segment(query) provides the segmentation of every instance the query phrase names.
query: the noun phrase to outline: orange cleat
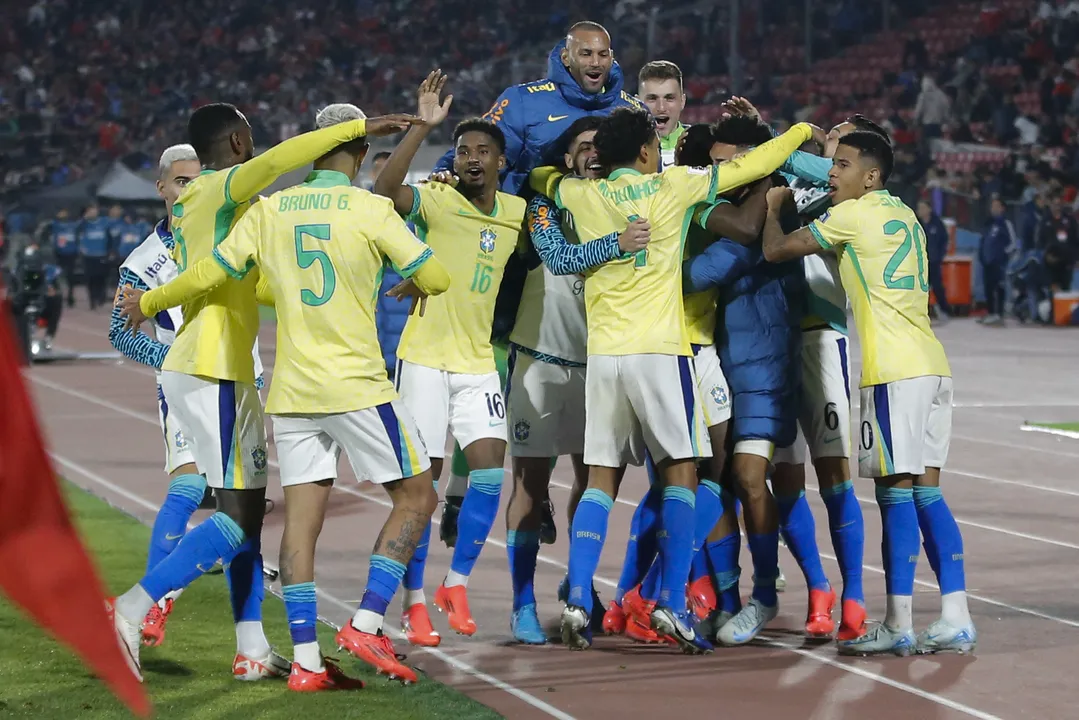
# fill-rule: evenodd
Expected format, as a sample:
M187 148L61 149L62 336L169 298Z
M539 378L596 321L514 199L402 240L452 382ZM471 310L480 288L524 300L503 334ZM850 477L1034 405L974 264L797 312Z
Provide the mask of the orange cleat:
M640 587L639 585L624 594L622 607L627 617L635 620L641 625L646 628L650 628L651 621L650 619L651 613L655 606L655 603L644 600L640 593Z
M867 633L866 619L867 615L864 605L854 600L843 600L842 605L842 617L840 627L835 639L842 641L847 641L861 637Z
M320 672L305 670L299 663L293 662L288 680L288 688L293 691L300 692L316 692L332 690L358 690L366 687L363 681L359 679L348 677L330 659L324 659L324 670Z
M437 647L441 640L439 633L433 628L428 611L424 603L416 603L405 610L401 619L401 624L409 644L425 647Z
M379 673L388 675L392 679L397 679L407 684L417 682L417 675L413 670L399 661L390 639L383 634L381 630L375 634L363 632L355 628L350 621L337 634L335 639L339 647L346 650L359 659L375 667Z
M831 616L836 600L834 590L810 590L809 592L807 619L805 624L806 634L811 637L830 637L835 630L835 624Z
M463 586L446 587L443 583L436 591L434 598L434 604L442 611L446 613L450 627L458 633L463 635L470 636L476 632L477 626L471 615L467 598L467 588Z
M165 635L165 627L169 616L173 608L173 599L166 599L163 605L155 604L146 615L141 632L141 641L144 646L155 647L162 645Z
M704 620L716 608L717 598L711 577L703 576L687 586L687 608L694 613L698 620Z
M627 628L627 618L623 609L620 605L613 601L611 601L606 612L604 613L602 621L603 632L607 635L620 635L625 633Z

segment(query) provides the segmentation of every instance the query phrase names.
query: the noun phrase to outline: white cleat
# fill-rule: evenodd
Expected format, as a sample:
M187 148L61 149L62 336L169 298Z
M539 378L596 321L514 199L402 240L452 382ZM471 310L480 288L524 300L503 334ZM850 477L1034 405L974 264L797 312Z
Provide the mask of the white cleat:
M239 653L235 656L233 666L233 675L236 680L251 682L264 679L288 677L291 671L291 663L286 659L271 649L266 656L259 658L253 658Z
M121 650L129 667L140 682L144 682L141 673L140 650L142 639L141 622L133 623L115 610L115 599L106 601L106 611L113 624Z
M563 611L561 617L561 634L564 646L572 650L581 650L588 649L591 645L591 638L589 630L590 620L584 609L577 606L567 606Z
M753 640L768 623L775 619L778 613L778 605L770 607L764 605L755 598L750 598L749 602L732 618L720 628L716 635L716 641L726 646L735 646L745 644Z
M784 592L787 586L787 582L781 568L779 568L778 573L775 584L777 592Z
M718 634L721 628L727 624L736 614L728 611L713 610L707 617L699 622L696 627L696 632L714 642L718 642Z
M942 619L938 619L917 637L917 653L922 654L931 654L941 652L955 652L961 654L968 654L973 653L977 642L977 633L972 623L962 628L953 626Z
M870 623L866 633L858 638L837 642L839 655L857 656L894 655L901 657L906 657L917 651L917 644L913 629L901 630L895 630L882 623Z

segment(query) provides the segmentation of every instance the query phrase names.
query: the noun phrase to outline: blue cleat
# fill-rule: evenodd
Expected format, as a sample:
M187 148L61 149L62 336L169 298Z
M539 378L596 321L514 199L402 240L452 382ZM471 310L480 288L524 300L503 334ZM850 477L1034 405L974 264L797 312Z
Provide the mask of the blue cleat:
M837 643L838 655L856 656L895 655L901 657L906 657L917 651L917 643L912 629L902 630L895 630L882 623L872 623L865 634L852 640L841 641Z
M515 640L521 643L531 645L542 645L547 643L547 637L539 621L536 603L523 606L511 614L511 630Z
M686 654L711 654L714 649L713 645L704 637L693 630L696 618L688 610L682 613L675 613L667 607L656 607L651 614L651 627L661 636L672 637Z
M576 606L568 606L562 611L561 622L561 634L564 646L572 650L581 650L588 649L592 642L592 633L589 616L583 607Z
M940 618L933 623L922 633L917 637L917 653L922 654L931 654L941 652L954 652L962 654L969 654L973 652L977 642L977 634L972 622L964 627L956 627Z

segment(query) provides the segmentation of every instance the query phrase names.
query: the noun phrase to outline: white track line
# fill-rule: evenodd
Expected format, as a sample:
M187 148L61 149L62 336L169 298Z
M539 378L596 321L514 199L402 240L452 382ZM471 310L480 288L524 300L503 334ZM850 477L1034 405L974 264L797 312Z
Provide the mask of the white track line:
M1057 449L1040 447L1036 445L1015 443L993 439L980 438L958 434L953 432L951 436L952 440L959 440L965 442L969 442L1010 448L1042 454L1048 454L1057 455L1070 458L1079 458L1079 452L1069 452ZM1026 428L1020 427L1021 430Z
M438 659L444 663L518 699L557 720L576 720L572 716L520 689L480 670L435 648L414 648ZM149 511L157 512L160 506L124 488L77 463L56 453L50 453L56 464L70 470ZM318 590L318 594L334 605L350 613L355 609L338 598L322 590ZM387 624L384 628L398 639L404 639L404 634L398 629Z
M1055 428L1042 427L1040 426L1024 424L1021 428L1022 431L1031 432L1037 432L1074 439L1079 439L1079 432L1071 431Z

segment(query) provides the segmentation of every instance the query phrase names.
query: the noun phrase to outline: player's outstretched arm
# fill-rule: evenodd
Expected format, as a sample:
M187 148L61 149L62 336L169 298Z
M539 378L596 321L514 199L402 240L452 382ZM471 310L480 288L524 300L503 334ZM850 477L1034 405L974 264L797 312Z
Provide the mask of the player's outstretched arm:
M722 194L766 177L783 165L794 151L802 144L814 136L814 129L809 123L798 123L785 133L735 159L720 166L717 184L717 194Z
M758 241L763 228L766 212L766 193L773 186L770 180L766 179L755 184L741 204L737 205L727 202L723 202L712 206L705 219L705 228L716 237L725 237L743 246L748 246Z
M734 282L746 272L748 267L742 258L732 251L731 246L718 241L709 246L702 253L683 263L683 291L688 294L726 286Z
M640 250L647 244L648 230L646 221L633 222L624 234L627 250L620 247L620 236L617 232L594 240L577 244L569 242L562 229L557 208L553 201L538 193L529 203L527 215L527 227L531 241L544 264L556 275L576 274L621 257L623 252L630 253ZM643 243L639 240L643 231Z
M121 311L119 300L127 289L131 289L144 292L150 289L136 274L126 268L121 268L117 293L111 316L108 336L111 345L119 352L133 361L159 369L162 364L169 349L168 345L160 342L148 334L142 332L132 333L125 332L125 323Z
M830 159L804 152L799 150L794 152L783 166L782 171L819 186L827 186L829 179L829 173L832 167L832 163Z
M789 187L776 187L768 191L767 199L768 209L765 221L763 237L763 255L768 262L780 262L791 260L818 253L824 249L808 226L786 235L781 226L780 219L785 205L794 203L793 194Z

